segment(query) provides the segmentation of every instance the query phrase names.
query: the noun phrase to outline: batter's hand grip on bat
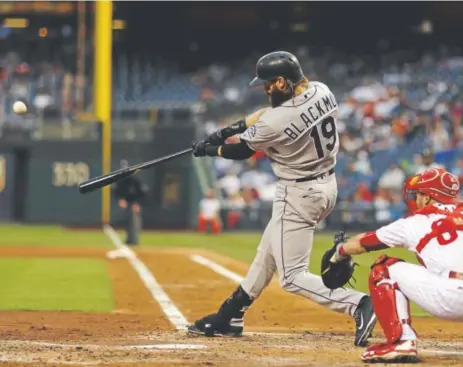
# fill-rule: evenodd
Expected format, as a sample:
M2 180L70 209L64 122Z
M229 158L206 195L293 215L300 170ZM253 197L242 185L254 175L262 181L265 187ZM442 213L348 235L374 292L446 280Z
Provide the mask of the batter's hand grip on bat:
M81 183L78 188L80 193L84 194L95 190L111 184L115 182L133 175L140 171L151 167L159 163L162 163L171 160L180 156L188 154L193 151L192 147L179 152L149 161L111 172L111 173L94 178Z

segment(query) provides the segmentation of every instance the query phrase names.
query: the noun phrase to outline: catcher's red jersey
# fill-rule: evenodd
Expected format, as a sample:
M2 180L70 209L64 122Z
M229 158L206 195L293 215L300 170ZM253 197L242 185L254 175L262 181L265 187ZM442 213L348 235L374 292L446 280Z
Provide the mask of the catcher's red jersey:
M376 235L381 242L390 247L402 247L416 253L423 265L427 267L431 272L446 277L448 277L450 271L463 273L463 204L433 204L421 210L417 211L408 217L396 221L377 230Z

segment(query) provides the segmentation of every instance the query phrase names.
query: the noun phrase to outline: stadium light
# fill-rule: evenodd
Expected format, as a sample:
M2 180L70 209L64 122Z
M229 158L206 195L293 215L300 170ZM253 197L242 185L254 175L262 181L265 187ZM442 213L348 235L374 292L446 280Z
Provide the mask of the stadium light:
M9 28L27 28L29 24L29 20L25 18L5 18L5 20L3 22L3 26Z
M126 28L126 21L124 20L118 19L114 19L112 25L113 30L121 30Z
M41 27L39 30L39 37L43 38L47 36L48 34L48 29L45 27Z
M425 34L429 34L433 33L433 24L431 21L427 20L423 20L420 26L420 29L421 33Z

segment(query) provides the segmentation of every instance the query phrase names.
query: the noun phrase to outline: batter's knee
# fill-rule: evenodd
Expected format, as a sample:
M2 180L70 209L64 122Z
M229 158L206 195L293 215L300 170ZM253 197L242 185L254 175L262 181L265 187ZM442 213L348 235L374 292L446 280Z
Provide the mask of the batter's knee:
M294 293L300 290L300 288L295 285L294 282L295 279L298 274L303 273L302 271L297 273L285 274L281 275L279 281L280 279L280 285L282 289L288 292L293 293Z

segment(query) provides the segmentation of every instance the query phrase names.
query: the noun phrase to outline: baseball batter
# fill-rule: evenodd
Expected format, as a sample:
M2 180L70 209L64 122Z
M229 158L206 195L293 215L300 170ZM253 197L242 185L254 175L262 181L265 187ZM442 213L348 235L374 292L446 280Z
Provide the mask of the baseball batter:
M317 82L309 82L305 76L296 57L288 52L278 51L263 56L256 65L257 77L251 82L251 86L263 84L272 106L215 133L202 142L193 144L195 156L219 156L229 159L242 160L250 157L257 151L264 151L270 160L275 174L279 179L273 206L272 217L265 230L257 250L257 254L243 282L221 306L217 313L204 317L189 327L188 332L210 336L240 336L243 331L245 311L261 293L272 279L274 272L278 271L281 287L287 291L307 298L335 311L353 316L356 321L355 345L364 345L375 324L376 319L370 297L355 290L345 289L330 290L323 285L321 278L308 271L309 259L313 244L315 226L333 210L337 196L337 186L334 170L339 143L336 121L337 102L327 85ZM224 144L225 139L239 133L240 143Z
M387 339L386 343L371 346L361 355L364 362L417 362L417 335L411 325L409 300L413 301L429 313L443 319L463 321L463 203L457 201L460 186L457 177L442 169L429 168L423 172L413 177L404 184L404 199L412 213L408 217L400 219L373 232L363 233L338 246L335 253L330 261L335 264L348 256L391 247L401 247L415 253L423 266L407 263L397 258L382 256L373 264L369 280L369 288L377 317Z

